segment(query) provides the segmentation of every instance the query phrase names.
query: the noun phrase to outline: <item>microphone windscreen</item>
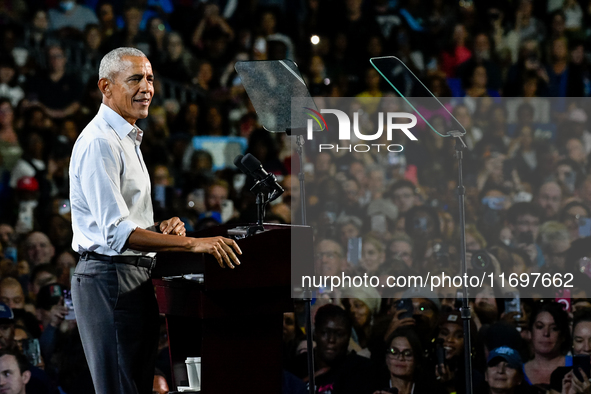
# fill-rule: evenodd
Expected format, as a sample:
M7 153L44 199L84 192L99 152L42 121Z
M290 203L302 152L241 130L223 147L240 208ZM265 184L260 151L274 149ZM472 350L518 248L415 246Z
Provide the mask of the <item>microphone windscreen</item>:
M241 169L242 165L242 163L241 162L244 156L241 154L239 155L237 155L233 161L233 163L237 168Z
M262 167L262 165L260 161L255 157L252 154L248 153L248 154L244 156L242 160L242 164L250 171L254 173L254 172L259 171Z

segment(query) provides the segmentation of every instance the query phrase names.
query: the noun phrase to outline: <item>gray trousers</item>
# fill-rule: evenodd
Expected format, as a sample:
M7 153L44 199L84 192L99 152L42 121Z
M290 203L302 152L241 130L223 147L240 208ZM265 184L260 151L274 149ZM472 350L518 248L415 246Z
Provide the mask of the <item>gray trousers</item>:
M94 385L97 394L152 394L155 363L157 352L159 332L158 309L148 269L129 265L93 260L80 259L72 279L72 297L80 335Z

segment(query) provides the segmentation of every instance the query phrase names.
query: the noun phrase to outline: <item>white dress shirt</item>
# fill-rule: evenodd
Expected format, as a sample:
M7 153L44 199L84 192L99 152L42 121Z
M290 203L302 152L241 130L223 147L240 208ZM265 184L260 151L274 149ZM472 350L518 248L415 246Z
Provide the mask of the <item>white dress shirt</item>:
M73 234L72 249L78 253L93 252L105 255L129 255L146 254L125 248L130 233L137 228L147 228L154 225L150 180L140 149L143 132L138 128L130 123L105 104L102 104L97 114L81 133L74 146L69 169L70 183L70 197Z

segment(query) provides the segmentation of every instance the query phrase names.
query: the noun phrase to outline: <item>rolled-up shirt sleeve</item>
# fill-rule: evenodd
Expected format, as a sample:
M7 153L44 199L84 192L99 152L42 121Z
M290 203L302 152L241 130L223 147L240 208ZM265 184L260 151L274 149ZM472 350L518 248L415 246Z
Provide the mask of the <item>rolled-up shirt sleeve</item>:
M87 203L90 213L102 235L107 245L118 253L125 252L127 241L131 233L139 226L128 218L130 213L127 205L121 193L121 175L124 167L123 158L105 139L97 138L89 142L86 148L79 154L78 175L83 195Z

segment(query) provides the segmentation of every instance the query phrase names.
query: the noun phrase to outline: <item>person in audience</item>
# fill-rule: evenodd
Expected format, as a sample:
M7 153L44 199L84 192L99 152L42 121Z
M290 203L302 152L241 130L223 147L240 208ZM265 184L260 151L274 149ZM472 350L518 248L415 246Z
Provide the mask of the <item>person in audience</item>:
M442 386L431 376L425 373L426 369L421 343L415 332L410 327L403 327L394 331L386 341L390 345L386 350L385 361L387 369L389 373L389 379L381 382L382 390L375 391L374 394L383 394L392 393L393 388L397 389L399 394L415 394L425 393L442 394L446 393Z
M565 355L571 345L571 335L568 320L568 315L563 309L562 305L557 303L541 303L537 305L530 318L531 342L533 358L524 364L524 379L529 385L544 384L550 384L550 374L558 367L565 365Z

